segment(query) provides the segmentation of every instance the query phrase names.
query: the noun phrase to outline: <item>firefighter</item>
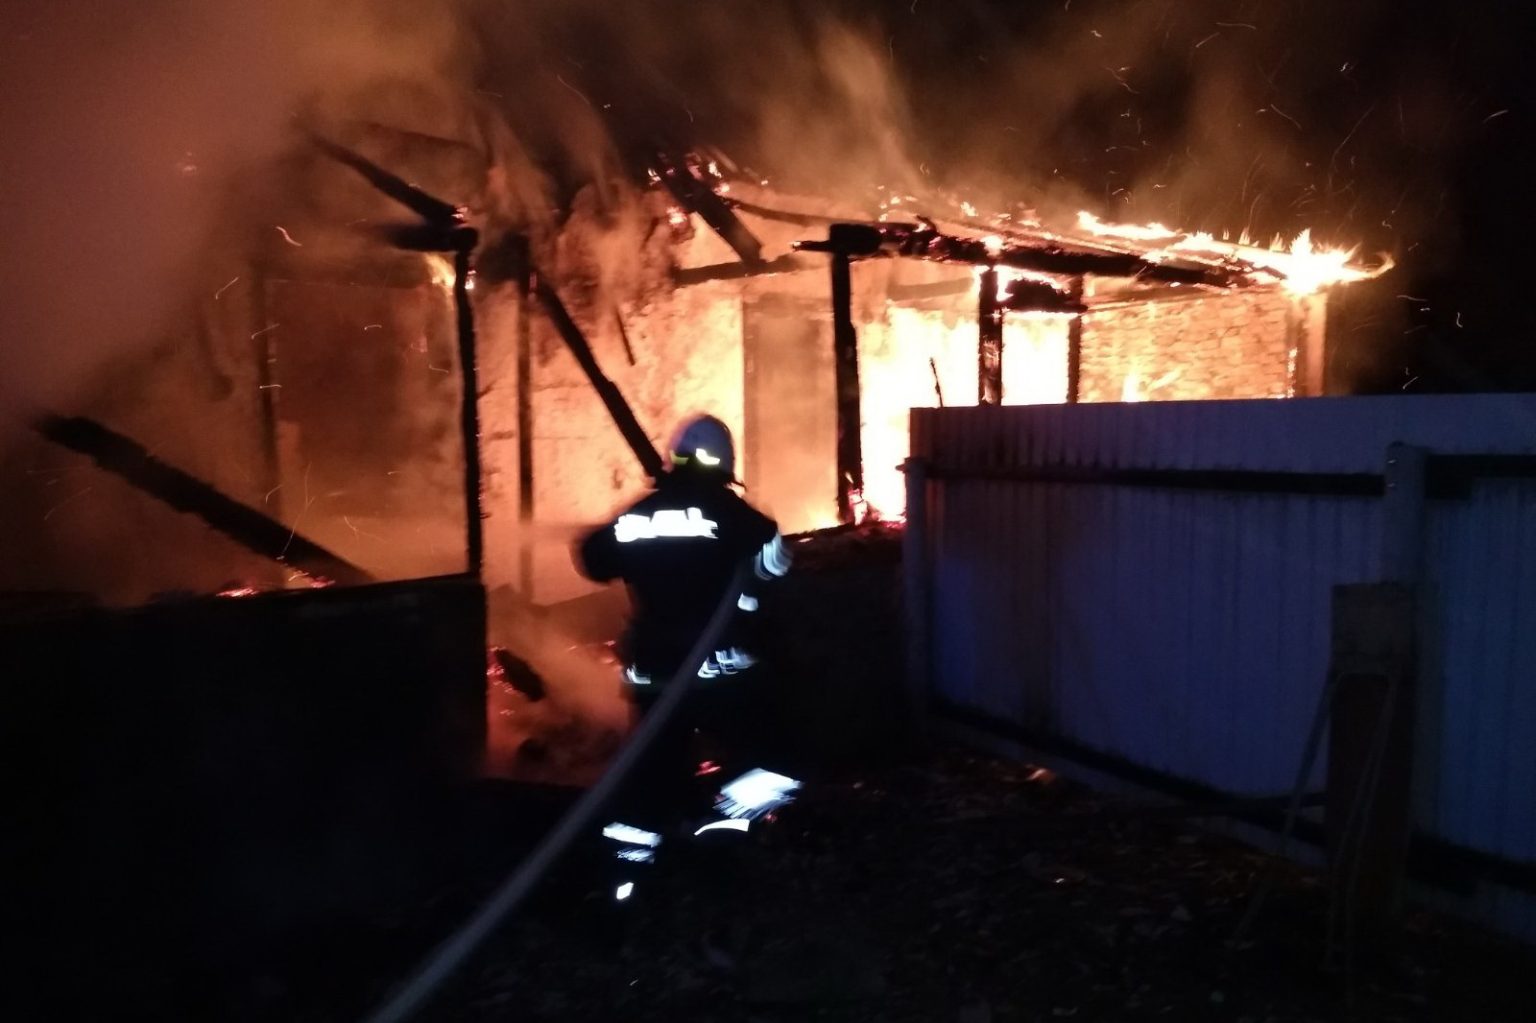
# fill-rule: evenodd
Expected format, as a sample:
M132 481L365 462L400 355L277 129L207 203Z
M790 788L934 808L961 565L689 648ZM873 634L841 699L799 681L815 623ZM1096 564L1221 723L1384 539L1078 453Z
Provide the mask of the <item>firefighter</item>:
M681 680L693 687L621 791L603 835L619 868L612 894L617 901L630 900L642 864L652 863L666 843L746 832L757 819L791 799L798 782L752 762L765 740L767 700L754 637L758 601L765 586L788 571L790 555L774 521L753 508L730 488L735 481L735 449L729 428L714 416L700 415L683 423L670 447L670 468L656 483L653 491L583 539L576 552L580 571L595 581L623 580L632 598L632 619L621 646L624 688L639 714L647 713L701 636L745 563L753 564L727 626L699 665L689 665ZM706 763L698 754L699 735L720 743Z

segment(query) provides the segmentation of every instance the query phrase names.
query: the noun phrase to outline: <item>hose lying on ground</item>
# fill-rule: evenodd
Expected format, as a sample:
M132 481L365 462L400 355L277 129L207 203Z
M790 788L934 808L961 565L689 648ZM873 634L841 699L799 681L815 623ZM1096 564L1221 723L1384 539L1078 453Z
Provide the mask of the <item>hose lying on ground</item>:
M449 936L419 966L410 978L367 1018L365 1023L399 1023L412 1017L440 987L511 914L573 842L592 828L596 817L677 710L694 681L699 666L711 654L734 611L752 567L750 560L737 570L710 619L676 672L667 681L662 693L600 779L580 797L553 828L468 920Z

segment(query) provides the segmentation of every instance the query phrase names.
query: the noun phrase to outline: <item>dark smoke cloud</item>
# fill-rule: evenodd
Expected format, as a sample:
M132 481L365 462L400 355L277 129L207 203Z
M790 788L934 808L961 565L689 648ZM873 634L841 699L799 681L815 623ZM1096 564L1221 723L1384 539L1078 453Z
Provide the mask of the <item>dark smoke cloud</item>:
M998 204L1087 201L1107 215L1157 216L1192 227L1293 233L1307 226L1389 246L1408 223L1434 219L1436 190L1482 120L1500 107L1496 88L1476 75L1481 54L1500 43L1497 23L1449 13L1449 5L1368 0L1343 4L1311 0L1118 0L712 3L648 0L617 6L597 0L498 0L472 5L491 81L520 137L565 165L556 169L587 180L618 175L624 154L660 139L716 143L793 186L829 192L928 185L988 197ZM1383 213L1408 214L1382 228Z

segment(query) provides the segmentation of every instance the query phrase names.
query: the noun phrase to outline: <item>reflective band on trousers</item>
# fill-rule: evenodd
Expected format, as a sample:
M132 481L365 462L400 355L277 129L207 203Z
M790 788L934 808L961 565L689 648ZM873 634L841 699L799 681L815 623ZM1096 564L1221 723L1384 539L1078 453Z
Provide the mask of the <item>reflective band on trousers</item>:
M702 679L711 679L740 672L752 667L757 660L741 648L733 647L727 650L718 650L705 661L699 670L698 677Z
M780 534L776 535L762 547L756 558L755 570L758 576L763 579L786 575L791 565L792 557Z
M728 817L754 819L793 800L793 793L802 786L798 780L766 770L752 769L720 789L716 810Z

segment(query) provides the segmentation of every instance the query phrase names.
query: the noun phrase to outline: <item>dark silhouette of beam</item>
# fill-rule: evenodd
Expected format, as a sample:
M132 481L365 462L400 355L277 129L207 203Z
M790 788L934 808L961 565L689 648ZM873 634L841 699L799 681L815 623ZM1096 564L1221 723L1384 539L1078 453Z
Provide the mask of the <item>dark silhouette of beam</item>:
M139 443L89 418L46 415L32 424L38 433L50 441L91 459L96 465L178 511L194 515L215 530L258 555L291 566L312 579L346 585L359 585L375 581L370 574L270 517L231 498L210 485L152 455Z

